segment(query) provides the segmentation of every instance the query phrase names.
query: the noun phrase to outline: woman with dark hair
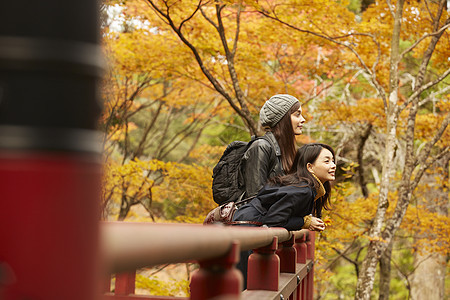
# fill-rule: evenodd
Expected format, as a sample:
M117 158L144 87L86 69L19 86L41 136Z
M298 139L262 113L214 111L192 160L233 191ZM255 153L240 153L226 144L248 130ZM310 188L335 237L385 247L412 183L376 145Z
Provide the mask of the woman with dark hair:
M329 145L318 143L305 144L298 149L291 169L287 175L281 175L273 177L267 183L250 202L238 208L233 217L233 221L250 221L271 227L283 227L290 231L305 229L316 231L322 231L326 228L321 218L323 209L329 209L331 188L330 181L334 181L336 168L334 151ZM244 279L244 289L246 289L247 269L248 258L252 251L242 251L240 260L236 267L242 272ZM244 226L253 226L248 224Z
M251 202L239 208L234 215L233 221L250 221L257 222L270 227L283 227L289 230L299 230L303 228L320 231L324 230L325 226L321 219L322 213L322 209L329 209L330 195L331 187L329 182L335 179L336 168L333 148L327 145L319 143L311 143L303 146L298 149L297 154L294 161L292 170L286 175L273 177L269 181Z
M263 138L257 139L249 148L243 156L242 171L245 187L245 198L253 196L262 188L269 178L285 174L291 169L296 152L296 143L295 136L301 134L305 120L302 115L302 110L299 100L293 96L286 94L277 94L268 99L260 110L260 121L266 132Z

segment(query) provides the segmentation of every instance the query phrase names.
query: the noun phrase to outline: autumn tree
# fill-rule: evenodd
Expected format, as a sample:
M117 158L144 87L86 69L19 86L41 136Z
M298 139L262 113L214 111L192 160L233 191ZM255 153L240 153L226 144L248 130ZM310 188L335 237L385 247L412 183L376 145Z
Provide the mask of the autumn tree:
M255 116L264 101L275 93L292 93L300 98L304 97L306 101L318 95L329 85L319 77L327 72L325 66L319 63L323 58L318 47L307 43L305 38L278 31L277 25L267 24L265 20L246 8L244 4L229 5L220 2L186 1L173 2L169 1L150 1L126 1L128 11L137 12L162 32L172 33L191 52L191 56L202 76L194 78L213 88L242 120L250 134L262 133ZM331 65L336 62L339 52L334 57L329 54L327 64ZM298 47L291 47L294 42ZM330 51L323 48L323 52Z
M105 48L111 52L107 54L115 65L112 70L120 73L109 76L115 80L105 87L116 86L109 93L109 99L119 98L109 102L105 116L105 129L109 134L108 141L117 140L110 147L119 147L122 152L123 164L129 159L138 159L146 146L153 154L161 151L148 146L149 132L154 128L169 128L165 125L155 123L163 107L172 115L174 103L165 100L172 97L168 92L187 99L195 99L199 89L207 92L201 98L211 97L218 109L210 117L218 113L227 115L232 120L233 111L240 117L244 125L243 130L253 134L261 134L255 115L262 103L274 93L290 93L302 95L306 104L334 83L322 80L319 75L326 73L325 68L319 63L327 52L331 50L302 43L306 47L291 47L282 40L301 41L287 34L280 39L279 35L267 36L267 41L258 41L257 37L264 34L261 30L263 24L257 25L247 21L265 20L250 12L246 12L243 5L229 6L219 3L185 1L181 3L158 1L108 1L109 4L119 3L124 4L122 33L110 32L105 36ZM132 205L143 203L135 197L122 197L120 220L124 217ZM151 110L156 114L148 124L137 124L138 114L142 115ZM313 61L314 69L308 75L303 70ZM144 92L155 99L142 104ZM329 56L328 63L333 64L338 58L338 54ZM168 144L155 141L155 145L171 150ZM194 134L185 127L181 135L188 136ZM227 110L222 100L226 101L234 111ZM177 141L184 141L183 137L176 133ZM192 88L182 88L183 85L195 84ZM196 130L198 139L202 130ZM178 110L181 116L187 112ZM338 76L336 72L328 77ZM128 186L121 183L122 188ZM193 119L197 124L199 119Z
M333 43L354 55L356 68L372 86L383 107L384 128L383 133L384 144L382 166L377 209L372 219L369 232L370 242L367 253L359 273L355 299L369 299L373 287L377 264L388 248L404 217L413 194L426 170L436 161L447 154L449 150L447 129L450 117L448 107L443 106L432 115L436 126L428 129L428 136L418 140L416 132L420 119L420 111L436 99L446 99L445 94L449 88L446 79L450 72L448 61L448 38L440 40L442 36L448 35L449 20L445 1L406 1L400 0L395 2L377 3L367 8L359 22L337 17L336 13L340 6L337 2L333 4L333 11L325 4L310 5L287 1L282 5L278 2L259 2L256 7L262 15L293 30L320 37L326 42ZM389 197L389 192L392 188L392 176L396 170L393 162L398 158L403 162L395 209L392 215L387 214L388 207L395 201ZM294 7L298 9L300 17L290 17L286 12ZM411 73L404 69L410 59L417 65ZM410 79L412 83L409 88L401 88L400 84L405 77ZM330 26L324 26L324 22L331 16L335 16L335 23Z
M162 212L155 208L152 190L164 180L164 174L160 169L164 161L189 162L189 155L196 145L204 129L214 115L220 101L199 85L194 84L178 73L180 64L167 59L165 51L177 52L164 37L156 32L150 32L145 24L130 17L124 16L121 29L104 28L104 47L109 64L109 72L105 79L103 90L105 107L101 125L103 129L107 172L107 185L104 192L104 206L110 210L118 205L118 220L124 220L133 205L142 205L153 218ZM182 59L183 52L177 58ZM160 58L155 53L161 53Z
M449 151L448 58L448 14L444 1L352 1L353 12L346 1L206 1L129 0L110 2L121 4L125 15L138 20L138 24L146 24L140 29L130 26L119 35L106 36L106 46L116 49L108 54L115 61L110 100L121 94L109 107L105 116L105 131L110 134L111 146L123 155L123 164L131 173L115 173L118 177L127 180L137 174L148 179L131 188L119 181L113 184L120 198L122 190L132 191L123 198L147 199L146 190L172 204L173 215L180 214L178 220L199 221L196 212L203 212L205 208L196 206L207 201L207 193L194 194L195 201L189 202L188 188L208 189L207 178L193 176L195 184L186 175L209 168L193 158L198 152L210 157L209 150L188 151L195 146L195 137L202 138L204 125L219 119L220 123L239 127L238 115L249 134L259 133L257 113L264 100L275 93L292 93L303 102L308 113L307 134L336 147L338 158L354 176L338 186L336 198L340 200L338 208L328 216L329 226L322 239L324 247L318 253L327 257L338 254L354 266L358 278L356 299L369 299L374 286L376 268L379 262L382 269L380 285L389 283L390 253L398 232L408 232L408 222L415 224L410 215L419 206L409 203L418 198L424 175L435 162L445 158ZM186 118L186 122L197 119L195 129L178 145L185 148L162 162L155 155L165 139L148 144L148 116L165 116L178 112L177 121L196 107L204 108L202 119ZM173 123L155 122L153 129L169 129L162 131L172 134L177 130ZM427 219L434 215L428 207L420 206ZM160 190L152 186L161 175ZM440 233L435 233L437 244L442 242ZM185 105L177 106L178 99L186 99ZM357 190L348 180L354 180L359 185ZM380 293L380 298L385 299L390 294ZM172 165L168 160L179 160ZM412 277L402 270L406 278Z

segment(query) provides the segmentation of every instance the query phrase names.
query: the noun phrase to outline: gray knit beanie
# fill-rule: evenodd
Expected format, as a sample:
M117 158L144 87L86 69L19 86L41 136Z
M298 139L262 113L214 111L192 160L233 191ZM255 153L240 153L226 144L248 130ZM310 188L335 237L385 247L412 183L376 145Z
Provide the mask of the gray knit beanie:
M262 126L268 126L272 128L280 121L287 112L291 109L293 105L300 101L293 96L286 94L279 94L273 96L268 100L264 104L260 111L260 120Z

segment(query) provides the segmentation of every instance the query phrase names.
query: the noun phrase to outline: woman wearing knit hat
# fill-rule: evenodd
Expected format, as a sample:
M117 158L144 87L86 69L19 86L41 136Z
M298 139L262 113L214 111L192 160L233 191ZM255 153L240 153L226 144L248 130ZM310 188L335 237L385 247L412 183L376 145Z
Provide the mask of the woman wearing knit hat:
M298 99L293 96L286 94L276 94L266 101L260 111L260 122L266 131L264 138L258 139L252 143L245 153L243 159L243 175L245 186L245 198L255 196L264 186L269 179L287 174L291 170L297 151L295 136L301 134L305 120L302 114L301 104ZM244 279L244 289L246 289L247 275L247 261L251 251L242 251L240 260L236 267L242 272Z
M266 132L264 139L258 139L251 145L244 155L243 168L243 175L246 189L245 197L250 197L254 195L262 188L269 178L279 175L283 175L289 171L292 165L297 150L295 136L301 134L303 125L305 121L299 100L293 96L286 94L278 94L273 96L265 102L260 111L260 121Z

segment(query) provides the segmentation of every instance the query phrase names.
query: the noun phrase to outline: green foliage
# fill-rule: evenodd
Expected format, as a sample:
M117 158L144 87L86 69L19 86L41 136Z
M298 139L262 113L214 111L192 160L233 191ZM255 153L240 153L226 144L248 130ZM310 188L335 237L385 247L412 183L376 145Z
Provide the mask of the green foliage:
M343 299L354 299L354 292L356 285L356 275L355 270L353 266L349 264L343 264L345 265L335 267L334 274L328 280L331 284L334 287L328 291L324 294L322 299L326 300Z
M347 8L351 11L355 13L359 13L361 9L361 0L350 0L348 5Z
M246 141L250 140L250 136L248 130L244 125L241 118L234 116L227 120L228 123L224 123L220 118L216 118L214 125L207 127L204 132L204 136L209 138L204 140L210 145L213 146L225 146L235 140L239 140Z

